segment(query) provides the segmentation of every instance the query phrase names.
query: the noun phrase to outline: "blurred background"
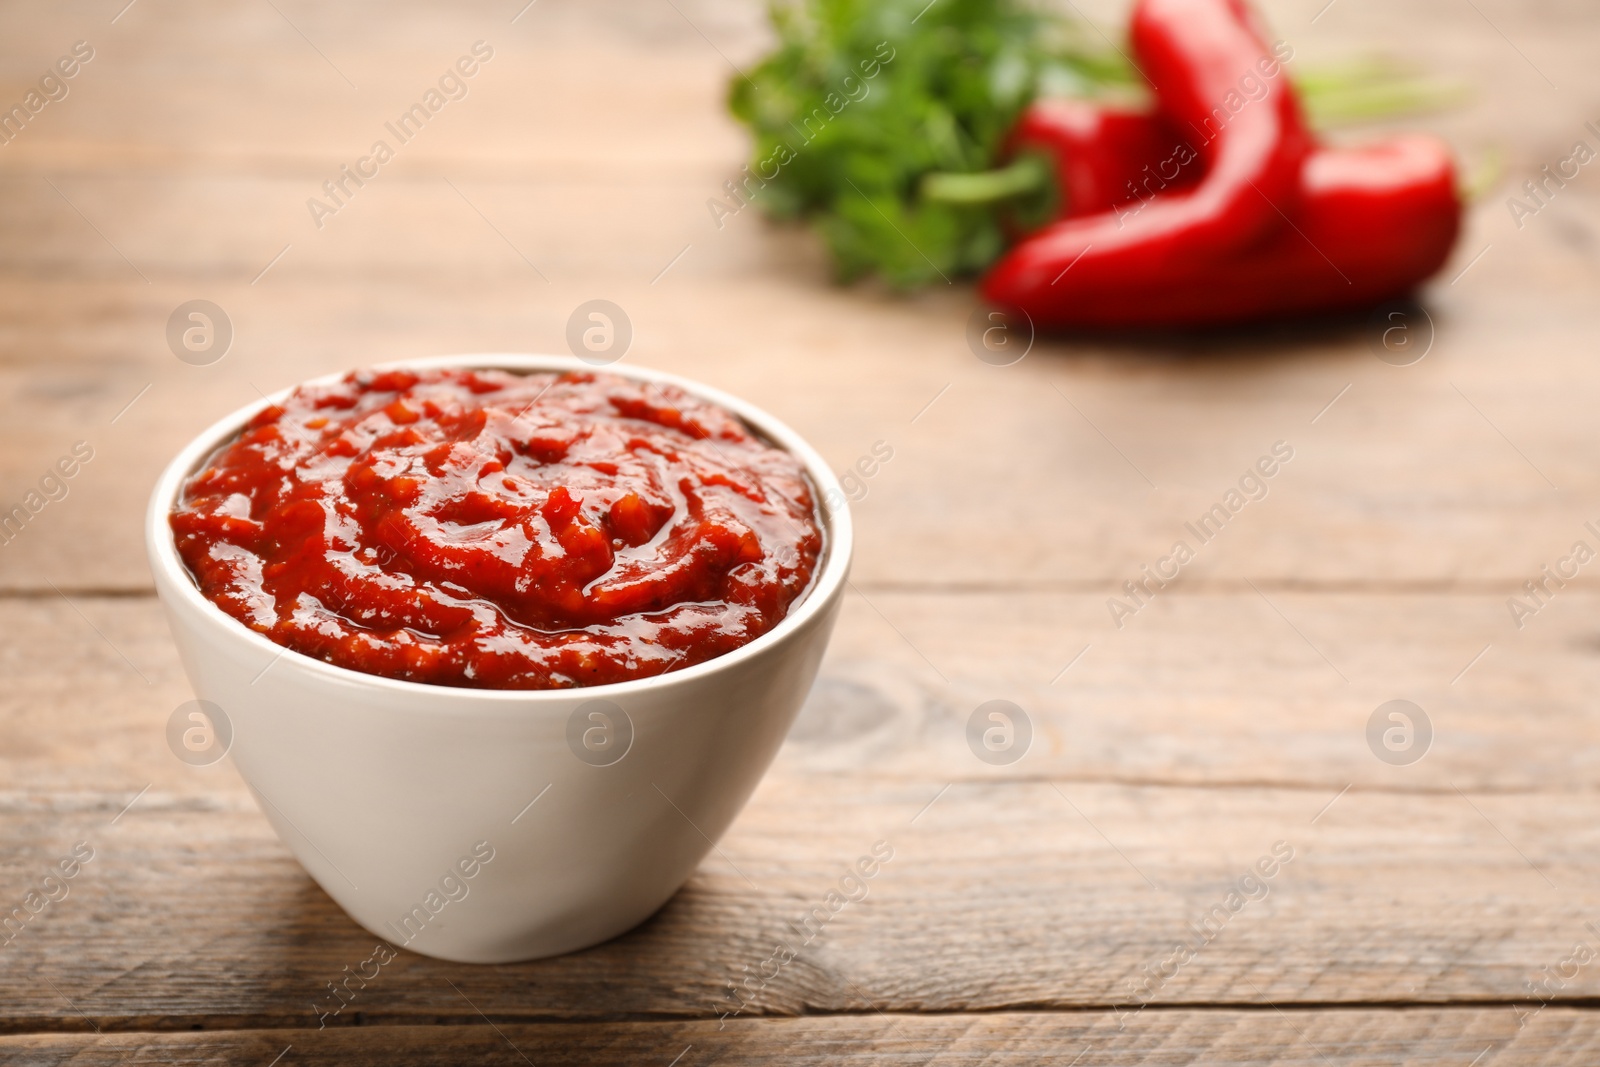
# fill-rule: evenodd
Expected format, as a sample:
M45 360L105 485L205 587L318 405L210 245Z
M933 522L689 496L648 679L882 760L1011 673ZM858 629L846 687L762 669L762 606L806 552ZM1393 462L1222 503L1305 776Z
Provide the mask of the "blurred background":
M1270 443L1354 380L1343 418L1318 424L1349 456L1305 462L1296 491L1318 514L1289 537L1239 536L1197 565L1304 578L1507 578L1527 570L1550 489L1451 388L1452 379L1562 486L1581 483L1583 388L1572 376L1587 322L1596 235L1586 173L1518 231L1503 202L1526 175L1567 155L1596 96L1581 5L1510 6L1495 13L1503 30L1525 29L1518 47L1463 0L1395 6L1347 3L1267 4L1266 13L1304 66L1386 55L1470 88L1460 105L1392 123L1444 133L1468 170L1498 157L1504 179L1474 205L1456 257L1426 294L1443 340L1426 361L1402 373L1375 362L1362 335L1290 330L1194 342L1041 344L1034 357L1000 373L973 360L963 333L974 299L963 284L900 301L871 288L835 289L816 241L744 210L717 227L706 205L746 160L746 138L723 105L730 77L762 54L770 35L758 3L534 4L519 14L490 7L138 3L116 18L88 4L6 10L6 81L17 98L81 39L96 55L1 153L6 317L4 484L10 502L78 438L103 452L37 529L0 552L0 581L36 590L50 577L105 589L145 588L136 520L155 471L195 430L232 408L311 375L385 359L464 350L565 351L566 318L584 299L609 298L626 309L636 332L628 358L709 380L776 410L844 467L886 435L902 448L860 508L864 538L857 574L872 581L922 579L934 564L946 581L1080 581L1124 575L1239 464L1229 450ZM479 39L495 50L468 87L319 230L306 206L409 105ZM235 332L225 359L204 368L180 364L164 340L168 315L191 298L222 306ZM1156 484L1154 490L1065 402L1037 403L1048 375L1073 375L1073 398ZM1393 554L1353 561L1340 545L1381 521ZM1081 9L1120 42L1125 5ZM1019 539L1004 551L970 551L983 534ZM948 382L952 390L912 427L908 420ZM1447 281L1489 244L1495 247L1455 286Z

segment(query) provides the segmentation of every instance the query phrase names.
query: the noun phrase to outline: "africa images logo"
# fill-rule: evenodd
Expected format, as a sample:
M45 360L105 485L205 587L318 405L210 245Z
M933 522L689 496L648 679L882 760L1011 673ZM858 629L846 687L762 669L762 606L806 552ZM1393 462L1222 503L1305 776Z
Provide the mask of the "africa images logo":
M430 86L419 99L385 127L399 145L407 144L419 134L425 125L451 101L464 99L469 91L467 80L475 76L494 55L494 48L480 39L471 46L471 55L463 55L437 79L436 86ZM371 145L369 154L355 160L354 165L342 164L336 177L322 183L327 201L314 197L308 198L307 205L312 221L320 231L324 226L326 217L338 214L367 182L375 179L381 174L381 167L395 158L396 148L380 138Z

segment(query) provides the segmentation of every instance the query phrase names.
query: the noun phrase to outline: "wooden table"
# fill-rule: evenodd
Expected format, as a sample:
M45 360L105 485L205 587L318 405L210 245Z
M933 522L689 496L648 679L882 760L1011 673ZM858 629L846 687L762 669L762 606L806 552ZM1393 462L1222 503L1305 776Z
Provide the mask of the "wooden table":
M1414 366L1381 362L1364 321L1196 340L1042 341L1015 366L984 365L964 341L972 295L960 286L908 300L831 286L812 242L741 212L719 230L705 205L742 160L743 137L719 106L732 67L761 53L764 16L754 0L318 5L299 0L80 0L0 11L5 101L17 100L81 39L94 55L0 153L0 510L10 510L79 441L94 455L0 552L0 908L18 907L79 841L94 857L0 952L0 1058L9 1063L732 1063L1593 1064L1600 1060L1600 747L1600 582L1592 562L1517 620L1507 602L1600 526L1596 177L1585 170L1518 228L1504 201L1527 176L1566 157L1600 111L1593 5L1553 0L1525 10L1505 0L1281 0L1268 12L1303 64L1385 52L1472 87L1460 109L1413 122L1450 135L1470 164L1499 153L1508 176L1475 206L1456 258L1427 292L1433 344ZM636 329L628 359L712 382L779 413L843 470L881 441L894 452L859 500L854 587L813 699L751 805L681 893L640 929L584 953L517 966L465 967L405 954L321 1030L315 1003L373 944L290 859L228 764L191 769L167 751L165 722L189 694L142 560L141 508L157 470L192 434L262 392L362 362L459 350L563 350L568 313L596 296L620 303ZM479 39L493 58L319 230L306 204ZM1109 604L1279 441L1294 455L1169 584L1117 627ZM733 1019L730 991L878 840L895 851L877 879ZM1024 757L1004 766L979 761L965 739L973 709L998 698L1024 708L1034 736ZM181 363L165 340L169 315L193 298L221 305L235 335L224 359ZM1420 706L1433 734L1420 761L1380 760L1367 735L1376 708L1400 698ZM1108 30L1124 17L1121 3L1086 8Z

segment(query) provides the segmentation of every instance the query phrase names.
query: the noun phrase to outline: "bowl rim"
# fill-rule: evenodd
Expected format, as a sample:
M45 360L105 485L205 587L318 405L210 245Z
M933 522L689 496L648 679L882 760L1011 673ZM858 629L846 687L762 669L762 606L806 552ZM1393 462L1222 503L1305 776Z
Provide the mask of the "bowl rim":
M418 682L370 674L320 660L273 641L243 625L203 595L178 553L168 517L184 482L207 456L261 411L284 400L297 388L336 383L353 371L344 370L307 379L238 408L194 436L165 467L153 488L146 514L145 538L159 596L174 595L208 622L229 629L233 636L262 652L269 666L279 660L334 684L370 687L413 699L433 696L442 708L462 701L493 705L540 703L567 707L575 700L610 699L675 688L728 670L786 641L828 609L847 581L853 546L853 527L846 496L828 464L797 432L763 409L719 389L673 373L636 365L593 365L572 356L511 352L477 352L389 361L360 368L373 370L494 369L519 372L574 371L616 374L633 379L672 385L734 413L759 433L800 460L816 491L824 538L822 560L808 589L775 628L738 648L682 670L609 684L562 689L489 689Z

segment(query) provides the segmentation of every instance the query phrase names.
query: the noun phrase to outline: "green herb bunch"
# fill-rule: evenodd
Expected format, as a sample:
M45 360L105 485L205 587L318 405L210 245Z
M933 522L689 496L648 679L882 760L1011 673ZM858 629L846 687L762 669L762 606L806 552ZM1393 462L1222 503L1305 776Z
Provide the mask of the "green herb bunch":
M841 281L875 272L896 288L909 288L979 272L997 258L1006 246L1001 209L1039 216L1048 211L1051 182L1023 171L990 179L985 195L972 196L957 183L954 196L944 196L928 176L976 175L994 168L1005 137L1024 108L1041 92L1083 94L1100 84L1128 78L1117 66L1074 46L1063 22L1013 0L772 0L771 17L780 42L774 52L731 85L730 108L754 133L755 153L740 180L741 192L775 218L808 221L828 244Z
M982 272L1004 251L1008 235L1054 217L1057 182L1041 156L1000 159L1006 136L1024 109L1039 96L1116 96L1127 102L1150 99L1143 83L1121 53L1104 43L1086 46L1083 25L1031 6L1030 0L770 0L770 17L779 42L771 54L731 84L729 108L754 133L754 155L737 182L737 197L754 202L776 219L807 221L826 242L841 282L875 273L900 290ZM1295 81L1316 126L1368 121L1449 106L1461 91L1386 60L1368 60L1302 73Z

